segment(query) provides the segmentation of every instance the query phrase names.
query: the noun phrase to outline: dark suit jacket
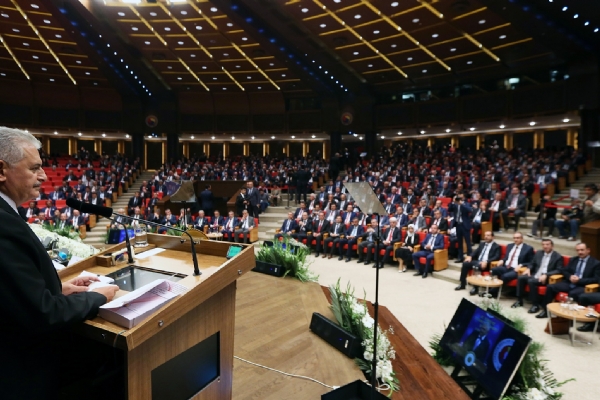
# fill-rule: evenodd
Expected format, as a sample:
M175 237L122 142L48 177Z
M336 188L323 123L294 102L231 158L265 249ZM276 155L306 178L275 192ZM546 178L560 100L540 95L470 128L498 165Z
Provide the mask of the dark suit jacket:
M330 226L330 225L329 221L325 219L323 222L320 233L322 234L326 232L329 232ZM320 221L319 219L315 219L314 221L313 219L313 226L311 232L312 230L313 234L317 232L318 231L318 227L320 223Z
M440 231L448 231L448 224L447 219L446 219L442 217L439 222L438 227ZM434 224L436 220L432 217L430 221L430 223L429 227Z
M289 219L285 219L283 223L282 222L281 231L282 233L287 232L291 232L292 230L297 232L298 230L298 225L295 219L290 220ZM285 229L287 224L288 224L288 220L289 222L289 227L287 230Z
M249 191L247 188L247 195L249 202L250 200L250 205L255 206L256 206L259 204L260 200L259 195L259 191L257 188L253 187L252 189L252 193L249 193Z
M518 259L518 264L524 266L529 267L533 259L534 255L534 248L524 242L522 245L523 247L520 252ZM511 251L516 244L512 243L507 245L506 252L505 256L503 260L505 265L508 263Z
M331 235L339 235L344 234L346 229L344 223L340 223L338 226L335 222L334 223L330 224L329 232L331 238ZM336 230L336 225L337 225L337 229Z
M199 199L203 210L212 210L214 207L214 198L213 193L209 190L205 190L200 193Z
M52 387L58 378L60 371L59 365L61 353L59 343L64 342L69 334L67 329L69 326L95 316L100 306L106 302L106 298L98 293L86 292L63 297L61 282L45 249L37 237L18 214L2 199L0 199L0 226L5 228L0 230L0 252L5 255L0 270L0 311L3 321L0 331L0 386L2 390L2 398L13 399L46 398L54 395Z
M547 276L561 273L560 269L563 269L563 258L560 254L555 251L553 251L548 264L547 269ZM542 264L544 254L545 254L543 250L536 252L532 261L530 265L530 274L533 276L538 271Z
M583 275L580 280L575 284L578 286L584 286L586 285L600 282L600 261L590 256L588 260L587 260ZM560 272L562 274L565 281L569 281L571 276L575 275L577 267L579 261L579 257L572 257L566 267L561 269Z
M360 237L363 235L364 231L363 227L359 225L358 224L357 229L356 238ZM347 237L351 236L354 229L354 225L350 225L348 229L346 231L346 237Z
M481 260L484 261L490 262L492 261L496 261L500 260L501 250L500 246L496 243L492 241L490 250L488 251L487 260ZM480 259L479 258L484 248L486 242L482 241L472 254L472 260L476 261Z
M517 205L517 209L524 211L525 211L526 205L526 197L521 194L518 195ZM513 195L511 194L509 195L508 195L506 199L505 206L507 208L511 206L513 199Z
M481 341L478 347L474 349L476 342L479 336L479 331L475 330L468 336L463 345L466 351L473 351L477 359L482 362L485 362L487 354L489 350L490 346L489 338L489 334Z
M467 202L463 202L463 204L460 204L460 211L463 225L466 229L470 230L472 227L472 222L470 216L472 209L471 205ZM457 219L458 208L458 204L453 202L448 205L448 210L454 217L455 223Z
M390 245L392 245L401 240L401 228L397 227L393 231ZM382 243L388 239L389 233L390 228L384 230L383 231L381 235L381 239Z
M429 250L433 251L444 248L444 235L439 233L437 233L432 248ZM425 247L429 242L432 236L432 234L427 234L425 238L421 243L421 250L426 250Z

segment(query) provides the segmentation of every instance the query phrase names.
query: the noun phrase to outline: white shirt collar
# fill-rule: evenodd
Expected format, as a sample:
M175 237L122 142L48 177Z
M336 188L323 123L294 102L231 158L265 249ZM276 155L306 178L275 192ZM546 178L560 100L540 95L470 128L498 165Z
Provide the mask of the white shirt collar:
M0 191L0 196L17 214L18 216L19 214L17 208L16 203L4 193Z

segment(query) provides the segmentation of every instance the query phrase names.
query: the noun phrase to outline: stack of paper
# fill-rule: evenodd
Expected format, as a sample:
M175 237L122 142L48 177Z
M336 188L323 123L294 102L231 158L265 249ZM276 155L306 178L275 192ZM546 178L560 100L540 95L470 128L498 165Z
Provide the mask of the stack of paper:
M100 307L99 316L106 320L127 328L132 328L177 296L186 292L187 288L183 286L164 279L158 279L136 290L118 298Z
M100 275L95 274L84 270L80 273L79 277L96 277L100 280L92 283L88 286L88 291L90 291L100 287L102 287L110 285L114 283L114 279L106 276Z

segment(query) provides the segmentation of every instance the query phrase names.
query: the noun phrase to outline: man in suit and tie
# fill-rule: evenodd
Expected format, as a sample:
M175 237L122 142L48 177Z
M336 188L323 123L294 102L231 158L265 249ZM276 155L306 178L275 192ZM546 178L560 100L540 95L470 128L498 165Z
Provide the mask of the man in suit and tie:
M298 230L298 226L296 221L294 218L294 213L290 212L288 212L288 218L283 222L279 232L274 236L276 240L277 240L285 235L283 234L291 234Z
M471 256L467 256L462 265L460 279L460 283L454 290L462 290L466 288L466 279L470 270L477 269L482 271L488 269L491 262L500 260L501 250L499 245L494 242L494 236L493 232L488 231L484 233L484 242L478 246L478 247ZM478 293L478 287L474 286L470 291L470 295L474 295Z
M348 204L346 208L346 210L342 215L342 219L343 223L347 226L349 226L357 215L353 210L354 209L352 205Z
M306 204L304 201L300 202L300 207L297 208L293 214L293 219L299 220L304 212L307 211Z
M55 190L49 193L49 199L53 200L55 203L57 200L61 200L65 199L65 194L60 190L60 186L55 186Z
M316 252L315 257L319 257L322 250L322 241L324 233L329 232L330 226L330 222L325 219L325 212L320 211L317 220L313 220L313 224L312 231L307 240L308 247L312 244L312 240L315 239L315 250Z
M205 214L204 210L200 210L197 217L195 222L194 223L194 227L199 230L204 232L204 227L209 224L208 220L205 216Z
M431 225L430 232L421 243L422 249L412 255L415 268L418 272L415 273L414 276L422 276L422 278L426 278L430 270L431 263L434 258L434 254L436 250L444 248L444 239L442 234L440 234L436 225ZM426 261L424 269L420 262L420 257L425 257Z
M364 249L366 249L366 259L364 263L366 265L370 264L372 253L372 249L374 249L376 244L377 235L378 229L378 222L376 218L372 218L370 224L370 225L362 235L362 240L358 247L358 263L363 263L363 257Z
M346 262L350 262L352 253L353 253L352 248L357 242L357 239L363 235L364 231L363 227L359 225L359 221L358 217L354 217L351 224L346 231L346 234L344 238L340 240L340 257L337 259L342 261L343 257L342 252L344 245L348 244L346 255Z
M135 196L131 198L128 203L128 215L133 215L136 206L137 207L141 207L143 204L143 200L141 196L140 197L140 192L135 192Z
M384 248L385 252L383 258L379 263L374 266L374 268L383 268L384 265L389 262L391 258L390 254L394 253L393 252L393 245L401 240L401 228L397 228L397 219L394 217L390 217L389 220L390 227L383 231L382 237L383 241L380 243L380 247L376 251Z
M224 222L222 226L224 227L222 228L221 232L224 236L227 235L227 237L230 242L234 242L235 240L234 230L237 225L237 217L236 219L235 214L233 211L229 211L228 216L228 217Z
M456 236L458 244L457 254L457 262L463 263L463 239L467 246L467 253L472 254L471 233L472 224L470 214L472 211L472 207L469 203L464 201L463 195L457 195L449 206L448 211L454 215L454 223L456 230Z
M247 196L249 203L249 215L258 218L259 206L260 200L259 196L259 192L254 186L253 182L249 181L247 184Z
M79 210L73 210L73 215L69 223L77 232L79 230L80 225L85 225L85 221L83 217L81 216L80 215Z
M213 216L210 223L209 232L215 232L215 233L219 231L219 227L224 225L225 220L224 219L220 214L219 210L215 210L213 214Z
M254 222L254 217L250 216L248 210L243 210L242 217L237 226L240 230L235 232L235 241L238 243L239 237L240 232L242 236L242 243L249 243L249 235L252 230L256 228ZM256 191L256 189L253 190Z
M443 232L447 232L448 230L448 224L447 220L443 217L441 212L438 208L433 214L433 218L432 219L431 217L429 229L433 225L437 226L439 231Z
M462 346L467 352L473 352L475 356L481 363L485 363L489 349L490 349L491 345L488 335L492 324L490 318L481 318L479 321L479 325L478 329L473 330L471 334L466 338Z
M502 198L502 194L500 192L496 192L493 199L492 198L488 206L488 210L492 215L492 227L493 231L500 231L500 219L501 211L505 209L505 202Z
M514 230L516 231L519 225L519 221L520 217L525 216L526 210L526 197L520 193L518 186L514 186L511 191L511 194L507 197L506 204L506 208L501 211L505 227L503 227L507 230L509 226L509 219L508 217L509 213L513 213L515 221L515 226Z
M577 253L577 257L572 257L566 267L559 270L562 277L562 281L547 286L545 295L543 299L542 310L535 318L546 318L548 315L545 306L551 302L559 292L567 292L569 296L577 302L580 295L584 293L586 285L600 282L600 261L590 256L590 248L584 243L578 243L575 248Z
M397 213L396 212L396 205L393 204L391 196L389 197L387 197L386 202L384 206L385 210L388 215Z
M170 209L165 209L165 216L161 218L159 222L160 224L165 225L168 227L177 225L177 221L175 215L172 214ZM161 234L167 231L167 228L163 227L159 227L158 229L158 233Z
M395 216L397 220L397 227L401 229L408 226L409 222L409 215L405 214L403 209L400 205L396 210L396 214Z
M505 257L498 262L498 266L491 270L491 276L497 276L505 284L517 278L518 274L517 269L524 267L530 267L532 261L534 256L534 248L523 242L523 236L521 232L515 232L513 235L513 239L514 243L507 245ZM489 292L495 297L498 293L498 289L491 289Z
M324 241L324 251L323 258L331 259L336 248L338 248L338 253L341 257L341 248L338 247L340 243L341 237L345 232L346 229L344 224L343 224L341 215L338 215L336 218L334 223L330 226L329 235ZM331 249L328 256L326 254L331 242Z
M519 276L517 282L517 300L512 306L512 308L522 307L526 286L529 285L529 296L532 303L532 306L528 312L533 314L540 312L540 304L538 291L538 287L548 284L548 277L556 274L560 274L560 271L563 267L563 258L561 254L553 250L553 241L550 239L543 239L542 242L543 251L537 251L534 256L533 261L526 271Z
M46 200L46 207L40 210L40 212L44 213L44 219L48 221L52 219L56 210L56 208L54 205L52 200L48 200L47 202Z
M312 219L306 210L302 215L301 219L297 222L298 226L297 231L291 234L292 238L301 242L303 240L308 238L308 232L312 230Z
M211 190L211 185L206 184L205 189L200 193L199 200L202 208L207 215L211 215L213 214L214 204L214 198L213 194Z
M330 209L326 213L325 219L329 221L330 223L331 224L335 222L336 218L340 215L340 211L338 210L337 209L337 204L333 201L330 205Z

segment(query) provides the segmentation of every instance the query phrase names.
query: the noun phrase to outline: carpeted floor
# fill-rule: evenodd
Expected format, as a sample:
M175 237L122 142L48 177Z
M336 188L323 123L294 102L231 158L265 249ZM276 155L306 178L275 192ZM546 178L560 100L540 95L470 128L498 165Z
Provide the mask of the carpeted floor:
M448 282L430 277L426 279L413 276L414 271L410 270L405 273L398 273L397 266L388 265L380 271L380 281L379 302L390 309L399 320L424 347L428 349L428 342L433 333L442 333L452 317L462 297L467 297L477 303L481 298L469 296L468 290L454 291L455 285ZM547 320L538 319L527 313L530 305L526 303L524 308L514 310L509 307L516 301L512 296L500 300L504 308L510 310L511 315L522 315L529 323L529 335L546 346L545 358L549 360L548 365L559 381L575 377L576 382L569 382L563 387L564 399L569 400L574 399L583 400L599 398L595 384L600 373L600 348L599 333L594 334L594 344L589 346L577 342L573 348L566 336L552 337L543 331ZM375 294L375 269L352 261L348 263L334 259L328 259L309 257L314 261L310 267L319 277L319 284L327 286L336 283L339 278L343 287L349 282L356 289L355 294L362 297L364 288L368 300L373 301ZM589 338L590 333L580 334Z

